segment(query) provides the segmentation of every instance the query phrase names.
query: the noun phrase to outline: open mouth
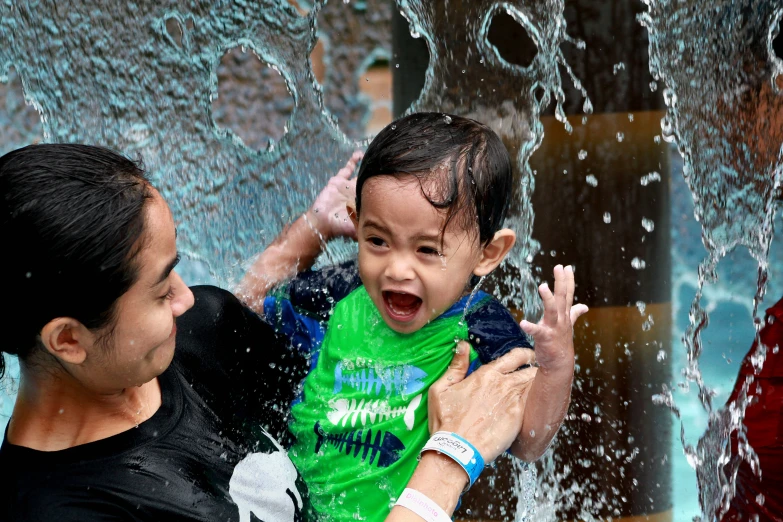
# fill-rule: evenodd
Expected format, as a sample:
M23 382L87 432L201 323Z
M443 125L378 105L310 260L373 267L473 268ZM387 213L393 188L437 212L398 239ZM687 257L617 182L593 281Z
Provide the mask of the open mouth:
M388 291L383 291L382 294L387 313L390 317L396 321L405 322L412 320L416 315L422 304L422 300L418 297L412 294Z

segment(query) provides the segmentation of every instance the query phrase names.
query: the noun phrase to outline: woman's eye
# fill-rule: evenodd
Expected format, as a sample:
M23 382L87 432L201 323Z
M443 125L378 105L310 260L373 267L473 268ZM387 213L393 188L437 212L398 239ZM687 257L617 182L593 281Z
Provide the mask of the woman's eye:
M167 293L162 297L160 298L163 300L171 300L174 296L174 286L170 287Z

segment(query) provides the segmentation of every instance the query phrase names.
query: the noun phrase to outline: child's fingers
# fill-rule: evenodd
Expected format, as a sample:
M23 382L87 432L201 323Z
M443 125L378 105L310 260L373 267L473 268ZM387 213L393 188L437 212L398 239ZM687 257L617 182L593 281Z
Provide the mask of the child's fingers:
M555 302L555 298L550 289L548 283L544 282L538 287L539 293L542 299L544 310L544 315L543 317L544 321L551 324L557 322L557 306Z
M351 157L346 163L345 168L349 168L352 173L356 168L356 167L363 157L363 153L360 151L355 151Z
M341 178L344 179L349 179L353 172L354 168L351 168L347 163L346 166L342 167L337 173L335 177Z
M535 339L541 330L541 326L531 322L524 320L519 323L521 329L528 335Z
M572 326L575 324L580 316L588 312L589 310L587 306L583 304L578 304L571 307L570 316Z
M575 288L575 278L573 268L570 264L564 268L566 283L566 297L565 295L566 303L566 311L569 311L573 303L574 294Z
M563 266L558 264L554 269L555 288L554 291L557 313L559 318L564 318L567 316L566 305L567 283L567 278Z

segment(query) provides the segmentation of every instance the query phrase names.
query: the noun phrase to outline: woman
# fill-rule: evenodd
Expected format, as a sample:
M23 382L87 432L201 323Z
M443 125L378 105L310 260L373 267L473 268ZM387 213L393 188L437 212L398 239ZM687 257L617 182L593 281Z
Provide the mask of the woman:
M0 520L300 520L308 512L307 491L279 443L261 427L283 437L285 417L279 406L292 400L306 363L256 315L229 293L213 287L188 288L174 270L178 259L174 221L162 196L151 186L138 165L107 149L82 145L32 145L0 157L0 241L14 254L1 256L0 270L10 282L4 293L13 305L0 350L20 357L21 376L19 392L0 453L0 465L6 486L0 494ZM513 371L529 361L519 349L465 378L468 350L462 347L447 374L434 386L430 399L431 428L457 433L472 443L488 462L510 445L521 424L523 397L536 370ZM438 452L425 452L410 485L451 514L469 478L456 463ZM421 520L412 510L395 506L388 520Z

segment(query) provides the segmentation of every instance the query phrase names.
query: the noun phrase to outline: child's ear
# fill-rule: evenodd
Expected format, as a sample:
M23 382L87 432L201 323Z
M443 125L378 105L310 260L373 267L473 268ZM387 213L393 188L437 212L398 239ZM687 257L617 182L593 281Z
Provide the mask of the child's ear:
M503 260L515 243L516 237L514 232L509 229L502 229L495 233L493 238L482 250L481 257L473 272L477 276L481 277L486 275L493 271Z
M347 204L346 206L346 210L348 214L348 215L358 233L358 216L355 209L351 204Z

